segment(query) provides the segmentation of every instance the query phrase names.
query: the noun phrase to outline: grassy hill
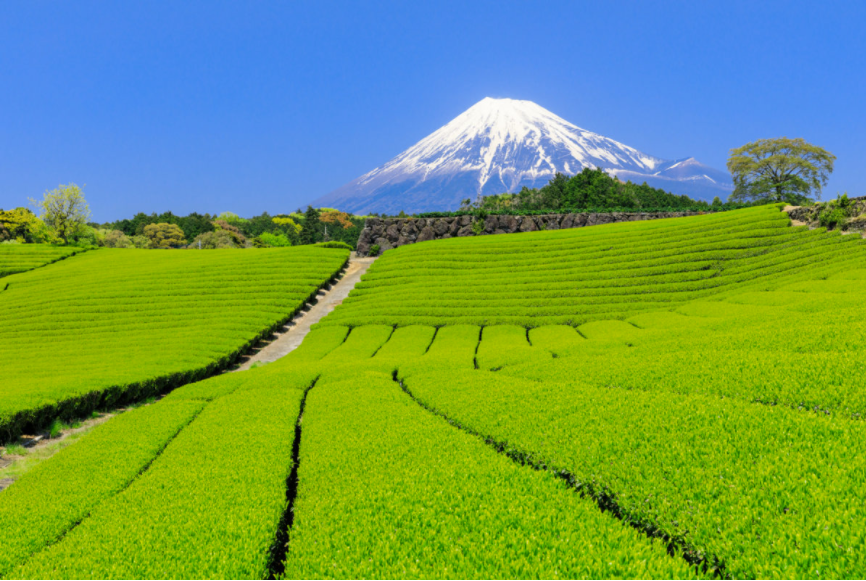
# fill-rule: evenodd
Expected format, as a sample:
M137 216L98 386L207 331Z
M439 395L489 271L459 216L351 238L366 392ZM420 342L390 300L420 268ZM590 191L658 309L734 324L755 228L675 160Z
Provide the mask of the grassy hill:
M0 575L19 578L72 577L342 577L504 578L859 577L866 575L866 514L861 500L866 492L866 389L866 243L852 236L793 227L776 206L716 215L561 231L439 241L389 251L372 266L357 289L287 357L265 367L183 386L156 404L118 417L24 476L0 496ZM64 503L37 501L50 482ZM143 433L134 451L124 434ZM91 481L74 485L83 469Z
M43 266L84 251L80 248L48 245L44 244L0 244L0 277L27 271Z
M373 265L348 299L321 324L364 325L515 324L530 327L551 324L579 325L591 320L620 319L642 312L674 308L678 304L737 290L810 277L818 269L838 269L863 258L853 247L863 248L857 237L791 227L789 218L774 205L693 217L524 234L459 238L415 244L389 251Z
M191 380L200 379L226 366L249 346L294 315L346 263L348 251L300 247L296 248L169 252L103 248L45 268L3 278L8 287L0 295L4 320L0 328L0 367L4 371L0 404L0 439L12 437L28 426L38 426L58 416L80 416L89 413L91 409L152 396Z

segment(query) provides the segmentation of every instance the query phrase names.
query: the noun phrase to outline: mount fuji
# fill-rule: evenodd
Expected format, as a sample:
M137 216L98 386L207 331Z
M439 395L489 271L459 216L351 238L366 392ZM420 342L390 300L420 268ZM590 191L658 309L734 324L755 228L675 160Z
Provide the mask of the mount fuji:
M531 101L485 98L447 124L388 162L313 202L316 207L333 207L356 214L440 211L455 210L465 198L519 191L524 186L535 188L545 185L557 172L572 175L587 167L599 167L624 181L645 182L654 187L708 201L717 195L724 200L734 188L729 173L710 168L692 159L666 160L649 155L616 141L577 127Z

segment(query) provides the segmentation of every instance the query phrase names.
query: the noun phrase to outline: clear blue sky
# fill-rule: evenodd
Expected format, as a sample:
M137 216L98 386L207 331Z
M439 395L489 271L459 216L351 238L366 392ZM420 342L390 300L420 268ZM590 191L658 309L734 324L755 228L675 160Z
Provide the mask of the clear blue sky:
M723 170L728 150L760 137L803 137L837 154L837 168L823 196L866 195L866 2L506 2L262 2L8 0L0 3L0 208L15 207L62 182L84 183L95 221L108 221L144 212L234 212L245 215L291 211L380 165L486 96L529 99L576 124L663 158L693 157Z

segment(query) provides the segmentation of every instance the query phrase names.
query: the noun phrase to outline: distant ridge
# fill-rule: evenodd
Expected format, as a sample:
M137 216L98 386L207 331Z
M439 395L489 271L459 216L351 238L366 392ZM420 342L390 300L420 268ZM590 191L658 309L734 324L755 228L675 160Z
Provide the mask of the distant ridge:
M447 124L383 165L313 202L315 206L333 207L359 214L455 210L463 199L520 190L523 186L542 187L557 173L576 174L586 167L600 167L624 180L642 183L709 202L716 196L725 199L733 189L730 174L706 166L691 158L672 161L654 157L611 139L582 129L530 101L485 98Z

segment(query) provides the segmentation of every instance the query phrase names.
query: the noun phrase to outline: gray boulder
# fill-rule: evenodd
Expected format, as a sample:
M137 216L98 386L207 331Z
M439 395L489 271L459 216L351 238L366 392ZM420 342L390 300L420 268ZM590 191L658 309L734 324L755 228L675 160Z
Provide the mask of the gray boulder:
M538 228L534 220L530 217L525 217L521 224L519 230L522 232L528 232L537 231Z
M432 240L436 237L436 233L433 228L429 226L425 226L418 235L415 242L421 242L425 241Z

